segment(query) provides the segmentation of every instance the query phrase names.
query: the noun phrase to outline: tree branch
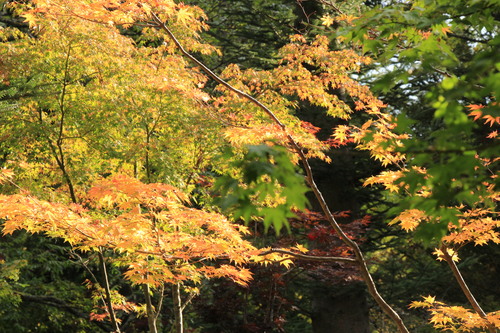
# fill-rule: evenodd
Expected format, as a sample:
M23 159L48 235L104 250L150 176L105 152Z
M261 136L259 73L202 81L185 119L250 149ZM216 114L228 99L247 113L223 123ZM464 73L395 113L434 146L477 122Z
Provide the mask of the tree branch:
M457 266L453 260L452 256L447 252L448 248L444 245L442 245L440 250L441 250L443 254L442 258L445 260L452 271L454 276L458 283L462 291L465 295L473 308L480 317L486 321L489 333L496 333L497 331L492 323L488 321L487 315L481 307L471 292L469 288Z
M98 254L102 272L104 283L103 285L105 290L106 298L106 304L111 321L112 325L114 329L113 333L121 333L120 328L113 308L111 294L111 290L110 288L106 265L103 253L101 248L99 248Z
M337 233L343 242L353 250L360 268L361 274L368 288L370 294L381 308L396 324L400 332L405 333L409 332L402 320L392 307L385 301L379 293L368 269L366 261L358 245L346 235L332 214L322 194L319 190L314 180L311 168L302 148L288 132L286 126L276 117L272 111L255 98L231 85L218 76L201 62L186 51L177 39L166 25L155 13L151 13L152 19L156 23L158 28L164 31L171 39L183 55L200 67L204 72L218 83L234 93L258 106L262 111L270 117L272 121L280 127L292 147L298 155L306 173L306 178L330 224Z
M457 38L472 42L480 43L485 44L487 44L491 41L489 40L484 40L470 37L449 32L450 33L447 33L448 36Z
M298 253L282 249L276 248L272 248L269 250L261 253L258 255L263 256L273 253L277 253L286 254L298 259L309 261L330 262L344 262L356 264L359 262L355 259L351 258L340 257L320 256L315 256Z

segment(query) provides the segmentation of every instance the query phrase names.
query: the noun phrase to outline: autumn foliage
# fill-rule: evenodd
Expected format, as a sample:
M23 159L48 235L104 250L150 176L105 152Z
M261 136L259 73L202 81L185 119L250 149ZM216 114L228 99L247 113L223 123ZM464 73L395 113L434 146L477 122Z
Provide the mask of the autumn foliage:
M250 271L240 266L249 261L251 253L256 254L256 249L249 243L241 239L241 233L247 233L245 227L235 225L219 214L206 212L184 206L186 199L178 189L164 184L144 184L135 179L123 175L100 181L90 189L84 205L73 204L67 205L42 201L27 195L2 196L0 202L3 208L0 216L6 220L3 230L4 234L12 234L15 230L24 229L33 233L44 233L48 236L62 238L78 250L84 252L105 248L120 254L115 261L128 269L124 274L134 284L149 284L153 286L187 280L198 282L203 278L226 276L243 285L250 279ZM217 267L203 264L206 260L223 259L237 265L232 267L226 264Z
M220 51L201 40L200 33L208 28L207 18L201 8L170 0L126 1L103 1L35 0L9 4L9 8L29 25L29 33L10 29L1 29L0 79L3 87L13 86L18 97L16 107L1 109L0 149L7 151L0 172L0 214L3 235L11 235L20 230L62 240L81 256L98 255L104 274L107 264L117 268L130 286L144 288L146 311L105 283L84 281L96 300L107 298L92 311L92 320L111 319L117 332L120 326L112 311L145 312L153 333L158 317L150 298L156 292L163 301L165 285L171 287L176 316L176 331L182 333L181 285L186 294L195 295L204 281L224 277L245 288L252 279L251 264L299 266L340 281L365 280L370 294L403 333L408 331L400 317L380 296L360 247L361 235L370 223L368 215L342 227L336 219L349 217L348 212L332 214L317 187L308 160L315 159L330 163L329 149L350 148L367 151L380 167L380 172L364 180L364 186L379 186L394 201L390 225L397 225L427 245L435 246L437 259L448 264L473 309L448 305L430 296L410 304L410 308L424 308L430 312L430 321L437 329L464 332L480 329L492 332L500 326L499 312L485 313L471 295L456 266L461 248L468 244L478 245L499 244L497 170L499 158L491 147L497 143L499 119L494 94L484 99L490 102L464 105L444 100L448 92L467 80L447 75L435 92L435 117L454 131L437 130L430 144L422 143L405 115L383 109L387 106L352 75L375 63L368 55L369 46L384 31L362 31L362 39L353 32L334 40L345 48L332 50L332 40L322 34L311 38L298 34L290 37L289 43L279 50L277 64L270 70L244 69L233 63L216 75L189 54L214 55ZM240 224L264 221L265 231L298 225L305 231L300 243L259 249L248 240L249 228ZM338 121L327 139L318 140L319 127L298 118L296 111L304 104L320 109ZM452 52L442 43L452 31L448 26L435 26L433 31L408 28L409 42L420 45L439 44L444 52ZM336 23L355 27L358 17L338 11L337 16L326 14L320 19L325 30ZM306 182L323 210L323 214L307 211ZM395 41L402 36L395 32L383 41ZM219 84L213 90L206 84L211 77ZM459 135L465 143L454 143L452 136Z

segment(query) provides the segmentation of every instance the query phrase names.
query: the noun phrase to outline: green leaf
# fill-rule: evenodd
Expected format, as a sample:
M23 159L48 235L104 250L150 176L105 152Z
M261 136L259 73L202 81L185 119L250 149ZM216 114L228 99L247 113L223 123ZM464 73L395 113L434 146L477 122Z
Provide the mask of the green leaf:
M241 159L234 154L230 157L233 169L238 170L241 177L226 175L219 177L215 184L215 188L220 194L220 198L216 201L221 208L236 219L242 219L247 223L251 220L263 220L266 232L272 225L278 234L284 225L290 232L288 218L294 217L293 210L303 210L307 205L306 193L308 189L305 183L304 176L299 173L299 169L291 162L286 148L275 145L251 145L246 147L246 151Z

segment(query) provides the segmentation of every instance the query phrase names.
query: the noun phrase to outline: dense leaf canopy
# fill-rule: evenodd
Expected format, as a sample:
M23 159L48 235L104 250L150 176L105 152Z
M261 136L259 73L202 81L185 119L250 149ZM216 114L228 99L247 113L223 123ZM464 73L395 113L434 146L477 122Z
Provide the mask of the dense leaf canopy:
M500 76L500 6L496 0L332 1L209 0L85 1L52 0L8 1L0 1L0 223L0 331L26 332L113 331L133 332L184 331L187 325L202 332L243 331L331 332L333 326L346 331L414 331L495 332L500 326L496 261L500 239L498 218L498 148ZM27 319L26 310L38 315ZM373 299L367 306L365 293Z

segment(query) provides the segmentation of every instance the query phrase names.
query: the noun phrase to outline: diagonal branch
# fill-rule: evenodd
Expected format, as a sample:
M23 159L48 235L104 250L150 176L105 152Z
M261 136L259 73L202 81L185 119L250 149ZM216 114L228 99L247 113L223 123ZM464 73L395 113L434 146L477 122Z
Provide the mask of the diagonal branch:
M443 254L442 256L447 263L450 268L462 291L467 298L469 302L473 308L480 317L486 321L489 332L493 333L497 332L494 325L488 320L487 315L481 307L471 292L460 271L455 263L446 246L442 245L440 250L441 250Z
M337 233L343 242L352 249L360 268L361 274L368 288L370 294L382 309L396 324L400 332L405 333L409 332L402 320L396 312L382 297L379 293L368 269L366 261L358 245L346 235L334 217L314 180L311 168L302 148L288 132L286 127L274 114L271 110L255 98L248 94L234 87L217 75L205 65L185 50L181 44L167 26L156 14L151 12L152 19L159 29L163 30L171 39L183 55L200 67L204 72L218 83L243 98L251 102L257 106L271 118L273 122L279 126L286 136L291 146L299 156L301 162L306 172L306 179L315 196L319 203L331 226Z
M303 254L290 251L278 248L272 248L269 250L261 253L258 255L263 256L273 253L279 253L289 255L295 258L307 261L333 262L341 262L354 263L354 264L358 263L357 259L341 257L323 256L316 256Z

